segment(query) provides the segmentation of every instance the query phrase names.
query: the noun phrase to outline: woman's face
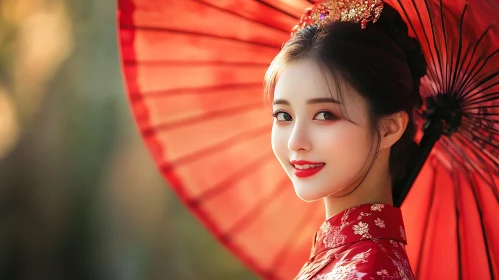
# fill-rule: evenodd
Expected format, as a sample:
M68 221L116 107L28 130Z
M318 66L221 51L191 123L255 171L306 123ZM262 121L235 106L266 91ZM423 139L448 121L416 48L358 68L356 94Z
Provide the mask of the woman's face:
M274 122L272 132L272 146L274 153L293 183L295 191L300 198L306 201L313 201L334 194L341 194L344 189L357 182L360 172L365 172L372 156L372 140L365 105L362 98L352 89L345 86L340 86L344 96L342 105L338 102L337 85L327 72L321 70L317 64L311 60L302 60L286 65L275 86L273 107L274 115ZM343 111L348 111L349 121L341 117Z

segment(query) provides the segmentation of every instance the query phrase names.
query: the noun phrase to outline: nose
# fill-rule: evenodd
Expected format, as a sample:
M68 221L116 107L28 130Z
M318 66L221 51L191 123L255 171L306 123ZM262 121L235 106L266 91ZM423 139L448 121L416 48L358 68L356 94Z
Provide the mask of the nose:
M295 122L295 124L293 128L293 130L288 141L288 149L295 152L302 151L310 151L312 148L312 144L310 140L309 133L306 126L302 124L301 125L297 122Z

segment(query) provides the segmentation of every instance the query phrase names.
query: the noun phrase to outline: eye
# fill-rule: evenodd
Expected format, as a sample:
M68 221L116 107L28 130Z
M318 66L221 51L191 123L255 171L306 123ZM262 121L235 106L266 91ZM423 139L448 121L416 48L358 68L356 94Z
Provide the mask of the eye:
M329 111L320 111L315 115L314 120L323 120L328 121L340 119L338 117L331 112Z
M273 113L273 117L275 118L277 122L281 122L292 121L292 119L291 115L283 111L277 111Z

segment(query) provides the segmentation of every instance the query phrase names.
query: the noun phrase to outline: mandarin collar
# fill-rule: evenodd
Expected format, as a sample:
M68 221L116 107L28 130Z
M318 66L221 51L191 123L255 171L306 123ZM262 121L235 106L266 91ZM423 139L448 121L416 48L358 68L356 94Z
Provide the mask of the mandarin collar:
M311 254L312 258L321 252L363 240L370 239L387 239L407 244L405 230L402 215L400 208L395 207L385 204L364 204L347 209L333 216L325 221L321 226L317 232L314 241L314 245Z

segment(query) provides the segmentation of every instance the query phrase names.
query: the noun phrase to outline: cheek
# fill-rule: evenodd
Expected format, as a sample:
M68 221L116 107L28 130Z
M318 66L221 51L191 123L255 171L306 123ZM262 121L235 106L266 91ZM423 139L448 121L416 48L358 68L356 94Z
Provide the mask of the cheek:
M287 129L280 127L275 124L274 124L272 128L271 141L272 149L274 153L278 160L282 162L287 156L287 148L289 136L287 130Z
M316 143L315 147L321 149L320 153L326 156L324 160L334 164L337 164L346 168L353 168L352 164L356 166L361 162L364 162L369 152L370 146L369 135L367 129L346 122L342 122L330 127L330 129L317 131Z

